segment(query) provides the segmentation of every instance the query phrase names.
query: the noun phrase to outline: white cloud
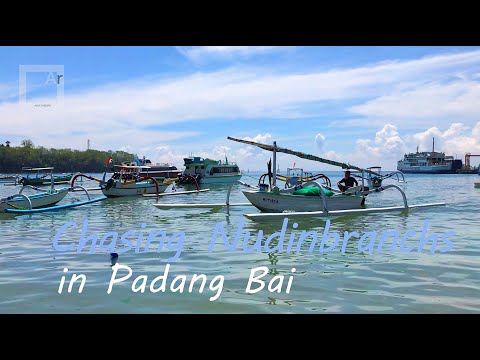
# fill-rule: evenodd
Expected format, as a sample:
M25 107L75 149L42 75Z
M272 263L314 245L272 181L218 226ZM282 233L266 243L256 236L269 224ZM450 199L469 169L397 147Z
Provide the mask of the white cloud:
M396 159L405 152L406 148L404 141L401 138L396 126L387 123L382 129L375 134L375 139L373 142L369 139L357 139L357 148L359 152L364 154L365 159L371 158L376 160L385 159Z
M284 119L292 118L299 119L306 115L312 115L303 106L313 103L378 96L377 102L373 101L354 108L358 112L369 117L364 123L374 124L377 119L382 126L386 123L394 124L404 118L418 126L418 118L411 115L417 113L424 119L433 122L440 108L449 109L448 125L453 117L467 126L473 126L478 120L479 83L471 80L442 84L458 72L469 73L480 65L480 51L444 54L414 60L385 62L354 68L284 74L274 74L269 68L231 68L215 72L197 73L171 79L145 78L141 81L129 81L102 86L79 92L65 91L65 104L61 107L43 109L32 106L21 107L17 102L5 102L0 105L1 132L15 137L30 138L38 145L68 147L85 149L87 139L91 139L95 147L101 149L114 149L126 146L138 148L139 144L154 148L157 144L199 135L199 127L192 123L210 119L222 119L224 125L231 121L265 118ZM180 122L190 122L195 131L177 131L173 125ZM153 125L171 125L168 131L155 131L150 129ZM47 98L35 98L36 103L52 103L55 99ZM403 97L409 100L403 103L397 99Z
M257 135L253 138L248 137L244 137L243 140L245 140L260 143L264 144L268 144L272 142L271 141L272 137L270 133L266 133L264 134L259 134Z
M349 110L357 115L362 115L368 117L371 123L382 123L386 118L389 123L403 124L401 126L415 126L420 122L431 121L435 121L444 125L448 125L452 119L459 118L465 121L471 122L476 120L480 111L480 83L476 81L457 81L448 83L440 83L436 82L419 85L412 89L402 90L398 91L394 90L392 93L378 97L363 104L352 107Z
M206 59L217 58L231 59L236 57L245 58L257 55L260 55L273 52L283 51L294 48L279 46L194 46L190 47L176 47L179 52L190 60L196 62Z
M442 132L441 130L436 127L432 127L423 132L414 134L412 141L419 145L420 151L431 151L433 144L433 136L435 139L435 151L445 152L449 155L457 154L461 159L468 152L476 153L480 152L480 122L478 122L471 132L469 127L461 123L452 123L449 128Z
M242 163L253 165L260 164L263 160L267 159L267 153L263 150L254 146L248 145L237 149L235 154L238 159ZM269 133L261 134L261 133L252 138L250 137L243 137L242 140L252 141L257 143L268 144L272 144L272 135Z
M350 157L350 163L360 167L381 166L386 167L387 170L391 170L396 169L396 162L402 158L407 148L407 146L398 131L397 127L391 124L385 124L383 128L376 132L374 140L368 139L357 139L356 144L356 149Z
M475 139L480 142L480 120L474 127L472 131L472 134Z
M320 133L318 133L315 137L315 142L317 149L321 151L322 150L325 143L325 139L326 139L324 135Z

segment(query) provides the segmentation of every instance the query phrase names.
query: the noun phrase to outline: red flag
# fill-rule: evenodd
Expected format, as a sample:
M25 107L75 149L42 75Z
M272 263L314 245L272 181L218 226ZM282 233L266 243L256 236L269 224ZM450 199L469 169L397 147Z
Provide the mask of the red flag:
M110 156L107 161L106 166L108 166L113 162L113 158Z

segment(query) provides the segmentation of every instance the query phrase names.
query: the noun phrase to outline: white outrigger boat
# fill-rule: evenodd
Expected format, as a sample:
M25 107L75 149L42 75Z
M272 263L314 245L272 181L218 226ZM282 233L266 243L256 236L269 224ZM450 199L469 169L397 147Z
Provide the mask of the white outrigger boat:
M23 185L18 194L13 195L5 198L0 199L0 212L5 213L9 213L24 214L51 211L84 205L106 199L105 196L93 199L91 199L87 190L81 186L70 187L66 187L59 189L54 188L53 167L48 168L33 168L32 170L50 171L51 187L47 192L32 185ZM66 197L69 191L77 191L79 190L85 192L89 200L79 201L72 203L60 205L55 205ZM22 192L26 187L40 192L32 195L27 195Z
M293 217L297 214L301 216L322 216L338 214L376 212L400 210L417 207L445 206L445 203L437 203L408 206L406 196L402 189L395 184L381 185L382 180L396 175L400 181L399 172L383 175L372 170L375 168L365 169L348 164L334 161L277 146L275 141L271 146L250 141L227 137L230 140L255 146L273 152L273 165L269 162L269 172L263 176L264 182L268 174L270 184L260 183L258 187L242 191L252 205L262 211L271 214L245 214L246 217L253 220L288 216ZM303 158L361 172L361 185L349 188L344 192L331 188L329 181L320 182L316 180L305 182L286 189L280 189L276 185L277 176L276 171L276 152L281 152ZM404 206L383 208L364 208L365 200L368 194L383 191L390 188L398 189L404 199ZM371 187L365 185L366 179ZM403 173L401 176L404 182Z
M140 171L145 170L148 172L149 166L138 166L116 165L115 166L118 170L114 172L109 180L106 180L106 173L104 173L102 180L97 179L81 173L78 173L73 176L71 184L74 185L76 178L83 177L99 182L100 188L104 195L108 197L112 197L135 196L147 194L156 194L163 193L170 185L174 179L160 183L155 178L148 176L139 176Z

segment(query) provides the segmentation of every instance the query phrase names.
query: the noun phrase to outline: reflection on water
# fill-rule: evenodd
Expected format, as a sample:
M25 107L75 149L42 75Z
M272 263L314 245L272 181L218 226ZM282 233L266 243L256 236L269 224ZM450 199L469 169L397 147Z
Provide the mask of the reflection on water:
M329 233L338 233L341 241L328 253L319 250L327 219L289 219L282 246L276 249L281 237L273 236L266 251L265 244L270 235L281 231L283 219L261 223L250 221L242 214L257 212L252 206L211 209L180 209L160 210L151 205L157 199L139 197L112 199L82 207L55 212L26 215L0 214L0 228L2 239L0 246L0 313L20 312L159 313L234 313L385 312L409 313L476 312L480 311L480 260L480 222L477 213L480 191L472 186L476 175L407 175L408 184L402 184L410 204L440 202L447 202L448 206L407 212L344 216L331 218ZM147 252L135 253L134 249L120 254L118 245L115 250L119 255L117 262L131 267L134 273L131 279L115 287L110 296L106 293L114 262L110 251L96 251L92 254L86 249L80 253L72 251L61 252L54 249L52 239L60 227L73 220L80 227L65 233L64 244L74 241L78 243L84 220L88 220L88 235L97 234L100 239L111 230L120 236L128 231L136 231L131 238L134 248L140 232L145 240L152 231L163 230L168 237L178 231L185 233L182 255L171 264L171 276L205 274L210 280L217 275L226 276L222 294L217 301L209 301L210 291L142 293L132 293L131 285L135 277L143 275L153 278L163 272L168 259L174 256L176 251L165 246L158 253L156 244ZM358 238L350 238L342 252L344 234L355 231L361 234L396 230L401 236L412 230L419 234L410 244L417 242L425 220L430 221L429 233L443 234L449 231L457 232L451 238L454 245L452 251L430 253L427 247L421 252L390 251L391 239L386 239L381 251L377 251L378 237L373 252L358 250ZM263 279L266 284L276 276L290 277L292 268L296 268L290 292L270 292L266 289L250 295L245 292L251 269L266 266L269 270ZM229 185L202 185L211 190L205 193L160 197L160 203L224 203ZM56 293L64 267L71 273L85 274L87 280L83 293ZM399 192L387 190L367 197L367 206L393 206L403 204ZM241 240L234 251L229 251L219 234L211 252L209 248L216 225L221 222L229 242L233 243L239 224L244 221ZM317 235L314 251L309 251L313 236L305 237L298 252L296 246L302 231L315 231ZM231 203L247 202L239 185L234 185L230 199ZM0 196L12 195L15 188L0 186ZM243 240L247 230L251 234L245 244L252 252L244 252ZM286 251L291 234L296 239L290 252ZM241 180L254 185L257 180L245 175ZM333 184L341 178L341 172L331 175ZM325 241L325 247L334 245L334 238ZM76 193L73 198L84 199L84 195ZM73 201L71 196L61 202ZM85 181L87 187L96 185Z

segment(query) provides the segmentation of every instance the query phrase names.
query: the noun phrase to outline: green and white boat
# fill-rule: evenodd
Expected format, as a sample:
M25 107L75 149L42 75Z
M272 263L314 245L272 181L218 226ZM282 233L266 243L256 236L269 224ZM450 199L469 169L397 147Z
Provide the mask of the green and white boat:
M195 183L195 182L204 184L223 183L233 183L240 179L242 175L238 166L235 162L229 162L227 158L223 161L216 161L211 159L191 156L192 157L184 158L184 163L185 169L180 177L178 182L181 184Z

